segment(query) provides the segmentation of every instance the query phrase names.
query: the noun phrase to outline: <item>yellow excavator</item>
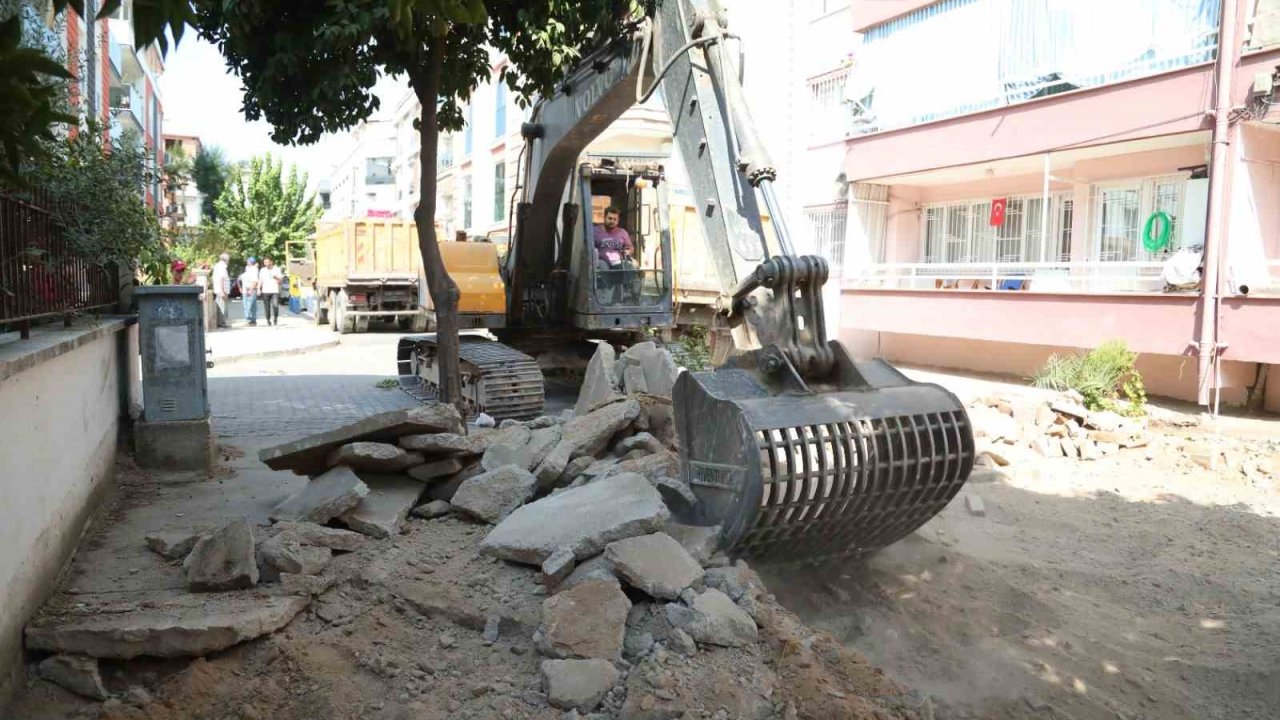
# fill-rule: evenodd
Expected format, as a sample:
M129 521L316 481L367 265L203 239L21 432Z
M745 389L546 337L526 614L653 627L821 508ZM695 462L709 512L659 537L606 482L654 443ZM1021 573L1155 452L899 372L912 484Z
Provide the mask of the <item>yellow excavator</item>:
M605 158L582 162L583 149L626 110L661 91L720 288L719 311L731 330L736 353L714 371L681 373L672 391L682 478L697 499L681 521L721 527L721 545L733 556L792 562L856 556L894 542L926 522L957 494L973 468L975 441L963 403L941 386L914 382L880 359L854 360L840 342L826 338L821 291L829 273L823 257L796 254L773 187L777 177L744 100L725 15L717 0L659 0L627 36L585 58L551 96L539 99L524 126L524 169L514 237L500 268L505 288L505 314L489 313L496 341L465 336L461 350L466 398L473 408L498 417L530 417L542 409L542 378L535 357L594 337L624 343L645 329L672 325L671 247L665 177L658 163ZM437 381L433 335L404 337L398 354L402 386L425 396ZM619 267L600 261L593 221L603 205L620 208L635 247L631 262ZM463 288L464 313L474 301ZM771 217L771 233L764 230L762 216Z

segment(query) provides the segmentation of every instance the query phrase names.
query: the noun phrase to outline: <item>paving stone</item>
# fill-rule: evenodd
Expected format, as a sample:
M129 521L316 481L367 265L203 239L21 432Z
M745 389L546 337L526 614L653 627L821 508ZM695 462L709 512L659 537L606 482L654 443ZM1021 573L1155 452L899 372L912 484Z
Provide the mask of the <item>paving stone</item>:
M269 467L276 470L292 470L296 473L310 475L323 472L328 466L327 459L332 451L342 445L357 441L390 442L401 436L425 433L462 432L463 425L456 409L449 405L436 404L386 412L368 416L347 425L261 450L258 457Z
M422 482L430 482L459 472L464 466L462 460L456 457L449 457L429 462L410 468L407 473L411 477Z
M58 654L44 659L37 666L38 676L74 693L95 700L106 700L109 696L101 678L97 659L82 655Z
M144 539L149 548L167 559L176 560L185 558L201 535L211 528L205 527L191 529L159 531L148 534Z
M605 342L599 342L589 362L574 410L576 415L583 417L599 406L621 397L618 383L615 377L616 354L612 346Z
M236 520L217 530L201 536L184 562L188 586L194 592L212 592L253 587L259 581L252 526L246 520Z
M278 521L308 521L322 524L356 506L368 493L368 488L351 468L336 467L313 479L298 492L275 507L270 514L271 519Z
M560 548L566 546L572 547L577 558L587 558L599 553L611 541L658 531L669 518L669 512L658 493L647 480L633 473L613 476L527 504L512 513L492 530L481 544L482 552L505 559L538 566Z
M592 580L557 594L545 600L542 606L542 623L535 635L535 645L543 655L559 658L598 658L615 661L620 660L627 616L631 604L621 589L603 580Z
M296 538L301 544L327 548L341 552L353 552L366 546L369 541L367 537L361 534L337 528L332 528L308 522L286 522L277 523L275 527L282 534L288 534Z
M696 597L692 608L672 603L665 606L668 622L674 627L684 630L697 642L727 647L738 647L755 643L758 638L757 626L751 616L720 590L708 589Z
M438 500L434 500L414 508L410 514L415 517L430 519L434 519L448 514L451 509L451 505L448 501Z
M362 441L343 445L334 450L328 458L328 465L333 466L343 465L358 471L393 473L402 472L425 461L421 453L406 451L394 445L383 443Z
M451 502L454 507L478 519L491 523L498 523L522 505L532 496L536 487L536 478L526 470L515 465L506 465L470 478L461 484Z
M620 540L607 545L604 554L614 572L629 585L653 597L670 600L678 598L681 592L703 576L703 570L700 564L689 555L679 543L664 532L659 532Z
M679 543L691 557L700 564L705 565L718 548L720 540L721 526L693 526L670 521L664 526L664 531Z
M559 709L589 712L599 706L605 695L620 679L620 674L610 661L598 659L580 660L544 660L541 666L543 685L549 704Z
M264 596L258 592L231 592L214 594L182 595L151 608L143 608L128 612L73 615L40 614L25 630L25 647L35 651L82 654L106 659L128 659L143 655L157 657L185 657L202 656L280 629L310 603L308 598L293 596Z
M360 477L370 490L355 507L339 516L340 521L353 530L375 538L387 538L398 533L409 512L417 503L424 491L423 485L419 482L401 475L384 475L364 473Z

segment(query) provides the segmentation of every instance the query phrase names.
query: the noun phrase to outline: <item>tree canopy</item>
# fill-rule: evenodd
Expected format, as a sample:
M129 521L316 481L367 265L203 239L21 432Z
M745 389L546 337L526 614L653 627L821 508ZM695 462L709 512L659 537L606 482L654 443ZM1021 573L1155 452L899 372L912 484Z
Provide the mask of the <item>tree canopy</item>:
M214 146L202 146L195 157L191 171L191 178L196 184L198 190L203 194L202 203L202 222L207 223L216 223L217 219L216 201L220 198L224 190L229 170L221 148Z
M243 167L233 167L225 189L215 204L218 219L213 225L218 235L231 244L225 250L241 258L249 256L283 259L287 241L306 239L313 231L322 211L314 196L306 192L307 176L292 165L286 174L282 161L268 154L253 158Z

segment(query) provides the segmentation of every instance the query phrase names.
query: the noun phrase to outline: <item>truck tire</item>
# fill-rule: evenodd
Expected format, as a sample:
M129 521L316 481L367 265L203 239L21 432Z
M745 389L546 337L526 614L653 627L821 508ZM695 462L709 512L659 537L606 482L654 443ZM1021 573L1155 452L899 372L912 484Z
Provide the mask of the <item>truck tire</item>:
M424 311L416 315L412 318L410 331L414 333L422 333L431 331L429 314Z
M313 321L316 326L325 325L328 321L329 310L324 297L317 295L315 308L313 314Z
M349 334L355 332L356 328L356 318L348 315L347 310L348 302L345 290L340 290L335 295L333 320L334 330L340 334Z

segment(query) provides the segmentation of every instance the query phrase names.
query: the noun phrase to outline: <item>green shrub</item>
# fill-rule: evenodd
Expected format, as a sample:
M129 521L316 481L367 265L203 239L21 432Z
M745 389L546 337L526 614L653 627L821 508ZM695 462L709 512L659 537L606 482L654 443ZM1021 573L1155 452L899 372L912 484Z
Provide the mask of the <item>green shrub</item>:
M1135 416L1145 415L1146 394L1140 373L1133 367L1138 355L1128 349L1123 341L1112 340L1089 352L1070 355L1052 355L1031 379L1036 387L1060 391L1075 390L1083 397L1085 406L1091 410L1113 410L1126 415Z

